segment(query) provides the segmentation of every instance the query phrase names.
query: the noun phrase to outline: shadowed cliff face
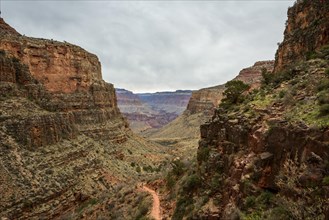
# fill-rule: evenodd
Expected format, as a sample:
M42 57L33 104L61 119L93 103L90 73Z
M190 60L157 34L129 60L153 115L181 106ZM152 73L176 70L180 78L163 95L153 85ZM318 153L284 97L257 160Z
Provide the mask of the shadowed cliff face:
M305 1L300 1L288 10L288 19L286 24L286 28L284 32L284 39L277 51L274 72L278 72L289 66L291 64L297 61L304 60L311 57L314 51L329 43L329 9L328 0Z
M114 188L121 184L133 184L140 179L140 175L130 164L147 167L152 166L162 160L159 148L132 134L126 121L121 114L117 106L115 91L112 84L107 83L102 80L100 63L95 55L91 54L79 47L66 43L57 42L50 40L30 38L19 34L1 19L0 24L0 164L0 217L12 219L61 219L70 217L74 218L97 219L92 213L102 211L100 215L109 220L114 212L104 210L105 205L114 194ZM84 209L88 206L88 214Z

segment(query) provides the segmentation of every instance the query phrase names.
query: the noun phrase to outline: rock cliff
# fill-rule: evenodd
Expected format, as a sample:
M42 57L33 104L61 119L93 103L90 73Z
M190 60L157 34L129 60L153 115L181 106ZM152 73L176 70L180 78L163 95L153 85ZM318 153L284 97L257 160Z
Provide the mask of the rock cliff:
M118 108L114 89L112 84L107 83L102 80L100 63L96 56L75 45L49 40L24 37L0 19L0 158L0 218L17 219L61 219L66 217L90 219L87 213L83 214L86 207L92 206L88 211L92 213L95 207L100 207L112 194L111 190L116 184L131 183L138 180L139 174L129 164L133 162L139 166L153 166L155 161L161 161L158 148L133 135Z
M223 97L223 93L225 90L225 85L218 85L218 86L207 88L201 89L192 93L192 96L188 104L187 109L191 114L199 113L203 113L210 116L214 113L214 109L220 104ZM262 78L262 71L265 70L269 72L273 72L274 61L258 61L252 66L244 69L240 71L238 75L233 80L239 80L251 86L251 89L259 88Z
M286 28L284 32L284 41L280 44L276 54L275 68L274 72L280 71L297 61L308 59L314 54L314 51L329 43L329 33L328 29L329 23L329 9L327 0L320 0L314 1L300 0L295 3L295 5L288 9L288 19L286 23Z
M329 100L327 95L329 91L329 52L327 42L329 24L327 22L329 1L297 1L288 13L288 23L283 43L279 47L275 62L275 74L265 74L264 82L258 89L248 94L244 93L240 95L243 101L239 103L221 105L216 110L211 120L200 127L201 138L198 149L197 157L198 163L196 169L190 170L186 177L181 180L181 189L178 193L178 198L173 218L178 219L192 217L200 219L329 219L328 189L329 179ZM305 60L311 50L313 55Z

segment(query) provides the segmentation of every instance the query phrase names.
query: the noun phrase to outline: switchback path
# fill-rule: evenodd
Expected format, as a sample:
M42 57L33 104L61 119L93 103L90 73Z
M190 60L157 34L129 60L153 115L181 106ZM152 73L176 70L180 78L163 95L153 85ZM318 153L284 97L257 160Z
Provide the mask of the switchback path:
M151 214L150 215L153 219L158 220L162 220L161 214L160 201L158 194L153 190L144 185L143 185L141 189L151 194L153 198L153 202Z

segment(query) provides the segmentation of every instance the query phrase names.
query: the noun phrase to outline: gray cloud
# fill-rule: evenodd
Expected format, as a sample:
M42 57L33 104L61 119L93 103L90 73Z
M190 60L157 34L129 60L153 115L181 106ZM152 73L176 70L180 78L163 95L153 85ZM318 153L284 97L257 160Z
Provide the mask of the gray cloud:
M274 59L277 43L282 40L287 8L292 5L294 1L121 1L6 1L2 3L4 19L21 33L30 36L63 40L79 45L89 51L98 55L102 64L104 79L118 87L124 88L137 92L185 89L196 89L224 83L236 76L241 69L250 66L257 60Z

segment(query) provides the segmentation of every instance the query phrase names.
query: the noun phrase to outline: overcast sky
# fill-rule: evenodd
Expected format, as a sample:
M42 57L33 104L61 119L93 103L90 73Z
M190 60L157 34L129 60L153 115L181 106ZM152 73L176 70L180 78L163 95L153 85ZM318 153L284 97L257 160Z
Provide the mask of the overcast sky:
M182 89L197 89L222 84L236 76L241 69L252 65L256 61L274 59L277 43L282 41L288 6L292 5L294 1L266 1L200 1L113 1L28 1L2 0L2 14L5 20L19 32L28 36L47 38L76 44L97 55L102 63L102 73L105 81L113 83L115 87L127 89L136 92L149 92Z

